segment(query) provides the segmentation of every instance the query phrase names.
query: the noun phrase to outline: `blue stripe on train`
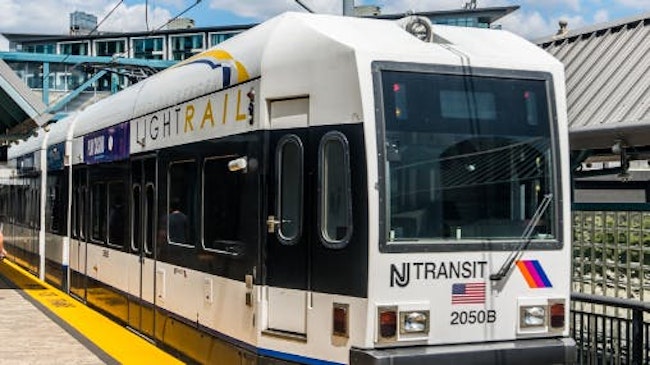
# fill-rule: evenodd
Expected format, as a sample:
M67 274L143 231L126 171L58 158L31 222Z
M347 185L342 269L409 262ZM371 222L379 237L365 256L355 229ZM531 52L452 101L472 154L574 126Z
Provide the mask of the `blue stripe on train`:
M328 361L310 358L293 354L285 353L268 349L258 348L258 355L270 357L304 364L315 365L345 365L342 363L332 362Z

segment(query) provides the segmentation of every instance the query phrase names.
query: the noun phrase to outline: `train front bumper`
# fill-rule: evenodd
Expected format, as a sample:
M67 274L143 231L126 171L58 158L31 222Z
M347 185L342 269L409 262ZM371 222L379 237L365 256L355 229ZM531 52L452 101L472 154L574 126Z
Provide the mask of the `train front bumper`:
M350 365L408 365L425 364L448 365L484 365L488 364L519 365L523 364L528 365L574 364L576 360L576 342L570 338L552 338L548 339L535 339L493 343L468 344L445 346L428 346L366 350L354 348L350 350Z

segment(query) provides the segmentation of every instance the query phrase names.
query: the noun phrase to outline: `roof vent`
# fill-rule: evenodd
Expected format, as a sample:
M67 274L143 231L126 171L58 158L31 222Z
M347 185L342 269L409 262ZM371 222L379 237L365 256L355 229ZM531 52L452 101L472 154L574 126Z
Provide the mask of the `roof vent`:
M473 10L477 8L477 0L469 0L463 5L463 9L469 10Z
M557 37L560 36L564 36L569 33L568 26L568 22L565 20L560 20L559 23L559 28L555 36Z

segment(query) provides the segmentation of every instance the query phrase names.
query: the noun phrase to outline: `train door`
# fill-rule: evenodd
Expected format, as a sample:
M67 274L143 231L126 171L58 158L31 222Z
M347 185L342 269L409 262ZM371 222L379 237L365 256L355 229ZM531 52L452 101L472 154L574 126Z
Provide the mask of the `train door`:
M271 130L268 157L269 165L267 230L268 234L265 261L266 267L267 303L268 304L266 330L307 338L307 313L310 283L309 278L309 248L306 229L304 223L307 211L303 208L309 206L304 194L307 177L305 171L305 149L308 144L309 98L294 99L271 102Z
M154 292L155 270L155 247L157 194L156 187L156 157L146 157L131 161L131 205L132 209L131 220L131 250L137 257L137 263L134 269L135 280L129 280L135 287L131 292L135 298L129 301L129 326L141 333L152 338L154 334L154 315L155 311Z
M45 254L39 250L39 236L41 216L40 211L40 203L41 181L42 177L40 175L36 178L29 179L30 181L29 187L27 193L27 225L27 233L26 237L27 241L27 258L29 271L36 275L40 275L40 255Z
M86 300L87 278L87 252L88 212L88 185L87 170L84 168L73 168L73 175L72 202L72 239L70 245L70 260L69 264L70 272L70 293L83 301Z

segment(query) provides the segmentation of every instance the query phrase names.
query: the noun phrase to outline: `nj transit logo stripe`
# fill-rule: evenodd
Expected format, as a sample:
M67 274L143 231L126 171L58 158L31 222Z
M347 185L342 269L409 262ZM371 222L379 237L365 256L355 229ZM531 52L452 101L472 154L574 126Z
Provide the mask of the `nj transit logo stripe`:
M538 260L521 260L517 262L517 266L527 282L530 288L548 288L553 287L545 272Z
M223 83L222 87L228 87L235 83L241 83L250 79L250 76L244 65L240 62L236 60L226 51L219 49L211 49L198 54L187 59L171 67L177 67L195 64L201 64L208 65L213 70L220 69L223 73Z

